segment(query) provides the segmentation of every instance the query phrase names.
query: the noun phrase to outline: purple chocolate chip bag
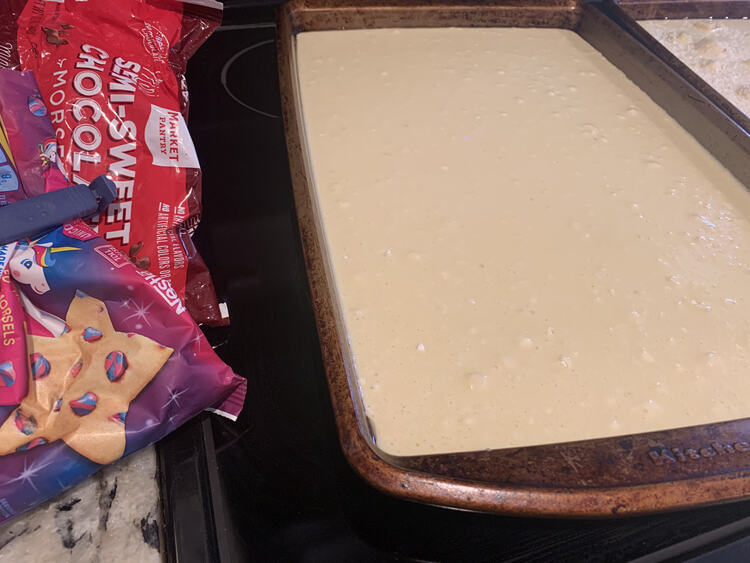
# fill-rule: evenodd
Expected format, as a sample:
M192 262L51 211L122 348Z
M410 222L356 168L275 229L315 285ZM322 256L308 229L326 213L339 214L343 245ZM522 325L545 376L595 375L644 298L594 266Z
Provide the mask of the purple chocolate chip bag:
M4 204L12 203L69 185L59 165L61 161L50 114L42 98L32 73L5 69L0 69L0 116L6 131L11 152L20 181L17 189L4 191Z
M167 280L139 269L80 220L57 229L39 239L20 242L8 264L8 271L24 303L28 363L23 373L14 374L28 382L28 392L18 405L0 406L0 522L15 517L86 478L101 467L156 441L205 409L234 419L241 412L247 383L218 358Z

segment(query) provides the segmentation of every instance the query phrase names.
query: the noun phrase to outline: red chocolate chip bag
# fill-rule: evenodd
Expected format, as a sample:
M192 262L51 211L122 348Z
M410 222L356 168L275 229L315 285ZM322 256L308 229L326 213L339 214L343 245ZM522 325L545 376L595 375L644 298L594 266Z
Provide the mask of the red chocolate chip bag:
M135 264L171 282L197 323L224 324L207 268L199 256L189 236L200 219L200 167L185 121L188 103L184 73L187 60L221 21L221 5L210 0L117 0L1 0L0 5L0 67L33 71L56 132L60 160L71 183L87 183L105 172L116 182L119 197L91 225L101 237L127 255Z

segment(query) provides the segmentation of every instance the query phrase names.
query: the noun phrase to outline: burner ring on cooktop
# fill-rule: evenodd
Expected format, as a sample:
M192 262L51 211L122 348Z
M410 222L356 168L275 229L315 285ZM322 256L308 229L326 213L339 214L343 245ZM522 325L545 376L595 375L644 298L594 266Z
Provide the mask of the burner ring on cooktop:
M251 104L244 100L233 91L229 84L229 73L232 67L239 59L247 54L267 45L274 45L275 39L268 39L254 44L239 51L229 58L222 68L220 78L221 84L228 95L238 104L260 115L274 119L279 119L280 115L259 109L255 104ZM254 73L249 73L244 76L254 76Z

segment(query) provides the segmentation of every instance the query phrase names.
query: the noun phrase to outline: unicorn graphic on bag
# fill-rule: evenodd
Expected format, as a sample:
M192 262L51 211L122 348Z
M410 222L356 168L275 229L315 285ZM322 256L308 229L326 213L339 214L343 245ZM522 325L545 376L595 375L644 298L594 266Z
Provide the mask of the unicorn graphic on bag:
M11 275L17 282L30 286L38 294L44 294L50 290L44 270L55 263L55 253L81 250L75 247L55 246L53 242L40 243L39 239L32 241L26 238L26 242L19 242L18 247L8 264Z
M64 174L57 150L58 146L55 138L49 138L39 145L40 156L43 174L45 181L45 191L49 192L69 186L70 184Z

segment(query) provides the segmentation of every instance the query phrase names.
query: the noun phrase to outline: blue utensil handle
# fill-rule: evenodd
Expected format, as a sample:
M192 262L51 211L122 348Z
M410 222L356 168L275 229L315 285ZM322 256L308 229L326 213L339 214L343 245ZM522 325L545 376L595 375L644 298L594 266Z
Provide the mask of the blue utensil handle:
M47 193L8 205L0 207L0 245L42 234L66 222L79 218L87 218L102 212L116 197L116 191L114 183L103 175L98 177L89 185L78 185Z

